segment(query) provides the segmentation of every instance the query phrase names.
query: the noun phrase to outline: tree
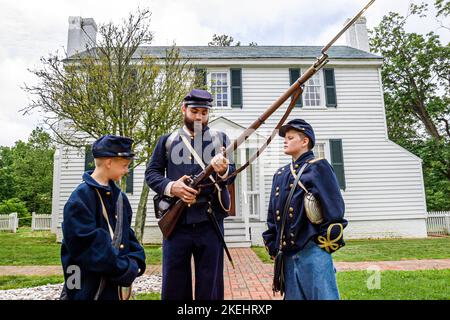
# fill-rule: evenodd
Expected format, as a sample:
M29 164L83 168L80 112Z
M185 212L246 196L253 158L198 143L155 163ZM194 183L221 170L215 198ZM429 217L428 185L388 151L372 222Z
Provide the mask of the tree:
M126 136L133 139L136 156L133 166L147 162L156 141L155 134L167 133L180 123L179 103L193 82L191 68L186 62L181 59L175 46L166 51L166 56L162 61L145 54L145 50L139 50L139 47L150 43L153 37L149 25L151 14L149 10L138 10L136 14L131 13L128 18L119 25L113 23L103 24L99 27L99 40L97 47L66 59L53 55L46 59L42 58L42 68L32 71L40 80L37 86L25 86L25 90L35 97L31 105L23 110L28 113L35 109L43 112L45 122L56 134L60 143L71 146L84 147L88 138L96 139L105 134L112 134ZM144 180L144 187L140 197L140 204L136 215L138 240L142 241L148 190ZM121 188L125 191L126 177L121 182ZM70 130L60 124L69 122Z
M212 39L213 40L208 43L208 46L213 46L226 47L234 45L235 46L241 46L241 42L239 41L233 44L234 40L235 39L231 36L225 35L226 34L220 35L214 34ZM251 42L250 41L249 46L256 46L259 45L255 42Z
M11 198L11 199L0 201L0 214L9 214L15 212L16 212L19 219L19 225L20 227L25 226L31 226L31 219L32 217L29 212L25 203L19 199L17 198Z
M8 199L14 197L15 191L15 187L13 183L13 174L12 170L13 160L12 155L11 148L2 146L0 148L0 201Z
M15 191L15 196L25 202L30 212L35 212L45 214L51 214L51 203L53 175L53 164L54 148L52 144L50 135L40 127L32 131L27 143L18 141L12 150L14 162L12 166Z
M423 161L428 208L435 210L450 209L450 157L450 48L449 44L441 44L439 36L430 30L426 35L405 32L405 28L409 17L414 16L425 17L428 12L428 4L411 4L409 12L406 17L392 12L385 16L379 24L371 33L370 45L372 51L382 55L384 59L382 74L388 131L390 139L421 157ZM447 17L450 10L449 2L437 0L435 4L437 11L437 17ZM442 192L446 193L446 197L437 196Z
M54 147L51 142L50 135L41 128L37 126L32 132L27 142L17 141L13 147L1 147L0 160L0 201L7 203L24 203L28 212L35 212L45 214L49 214L51 210L52 180ZM2 208L11 208L9 205Z
M105 134L115 134L133 138L138 127L143 110L150 104L153 91L153 85L159 69L151 57L141 56L139 60L134 61L138 46L152 42L152 36L148 24L151 13L147 10L142 10L134 14L130 14L127 20L123 21L122 26L111 23L99 25L99 40L97 47L65 59L55 54L47 58L41 58L42 68L30 71L38 78L39 82L35 87L26 85L24 89L34 97L31 104L24 109L25 113L35 110L43 111L44 121L54 132L63 144L83 148L88 138L96 139ZM72 131L60 126L64 120L68 120ZM80 137L79 132L85 133ZM141 141L136 141L137 146Z
M150 159L157 141L160 136L172 131L181 125L182 121L182 115L180 107L183 99L187 92L191 90L196 82L195 76L192 75L192 67L188 64L188 60L181 59L179 50L173 48L167 51L165 60L161 72L162 75L155 84L152 97L151 108L146 108L143 116L141 129L138 134L139 139L143 141L144 148L143 151L146 162ZM135 228L137 238L141 243L143 240L147 210L148 197L150 189L146 182L144 181L140 197L138 208L136 215Z

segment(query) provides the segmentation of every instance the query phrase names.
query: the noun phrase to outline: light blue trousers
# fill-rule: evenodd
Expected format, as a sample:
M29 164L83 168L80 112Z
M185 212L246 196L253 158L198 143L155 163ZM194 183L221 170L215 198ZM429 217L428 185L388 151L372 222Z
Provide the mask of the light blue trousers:
M340 300L336 279L336 270L334 267L331 254L322 249L313 241L309 241L305 247L293 256L284 256L284 263L285 287L285 300Z

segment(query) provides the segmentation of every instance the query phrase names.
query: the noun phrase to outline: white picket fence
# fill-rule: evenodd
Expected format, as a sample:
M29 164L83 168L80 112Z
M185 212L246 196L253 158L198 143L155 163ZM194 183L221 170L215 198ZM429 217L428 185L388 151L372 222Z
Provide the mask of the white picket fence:
M32 230L51 230L51 223L52 219L50 214L36 214L34 211L32 214Z
M427 231L428 235L450 235L450 212L440 211L438 212L428 212L427 217Z
M10 231L14 233L16 233L18 226L18 216L15 212L8 215L4 214L0 215L0 231Z

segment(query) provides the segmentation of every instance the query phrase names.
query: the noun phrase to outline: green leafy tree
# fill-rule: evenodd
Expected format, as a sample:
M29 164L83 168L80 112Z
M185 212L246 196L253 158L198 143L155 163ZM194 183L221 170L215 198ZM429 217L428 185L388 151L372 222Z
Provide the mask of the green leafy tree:
M181 59L175 46L167 50L164 59L157 59L148 55L140 47L151 43L153 35L150 29L150 10L144 9L130 14L128 18L119 24L111 23L99 25L98 36L99 40L96 47L66 59L54 55L41 59L42 67L31 72L39 79L39 84L32 86L25 86L25 90L35 98L30 106L23 110L27 113L37 109L43 113L45 122L55 133L60 143L81 148L85 146L88 140L96 139L105 134L112 134L130 137L134 140L134 148L136 156L133 166L148 162L158 135L169 132L180 124L181 118L179 109L181 101L193 82L193 73L186 60ZM140 196L140 202L136 217L136 228L138 239L142 242L143 236L148 189L144 180L144 186ZM126 187L126 176L120 184L123 191Z
M428 13L428 5L423 3L419 5L411 4L407 17L391 12L382 18L381 22L371 33L370 45L372 51L382 55L384 59L382 74L388 131L390 139L421 157L423 161L424 177L427 196L428 210L446 210L450 209L450 74L450 44L442 44L438 35L431 31L424 35L416 33L409 33L404 30L410 16L425 17ZM435 4L437 11L436 19L441 19L449 15L449 2L437 0Z
M31 219L32 217L29 212L25 203L19 199L17 198L10 198L12 199L5 200L0 202L0 214L8 214L16 212L19 219L19 227L26 226L31 226Z
M52 183L53 175L53 163L54 149L50 135L39 127L32 131L27 143L18 140L12 149L13 159L13 164L11 167L13 174L13 183L15 191L15 196L26 203L29 211L45 214L51 214L51 208Z
M214 34L211 41L208 44L208 46L217 46L221 47L236 46L241 46L241 42L239 41L238 40L235 44L234 42L234 38L231 36L224 34L220 35ZM259 45L255 42L251 42L250 41L249 46L256 46Z
M8 199L14 197L15 191L15 187L12 182L13 182L13 174L12 169L13 161L11 148L2 146L0 148L0 201Z

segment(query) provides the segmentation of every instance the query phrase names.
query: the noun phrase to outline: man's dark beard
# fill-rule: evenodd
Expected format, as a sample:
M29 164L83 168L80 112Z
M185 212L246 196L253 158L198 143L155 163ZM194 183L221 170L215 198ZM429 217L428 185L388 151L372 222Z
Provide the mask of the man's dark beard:
M192 132L195 133L195 122L197 121L193 121L187 118L187 116L184 116L184 123L187 128ZM208 120L205 124L202 123L202 130L203 132L208 124ZM199 120L198 122L200 122Z

